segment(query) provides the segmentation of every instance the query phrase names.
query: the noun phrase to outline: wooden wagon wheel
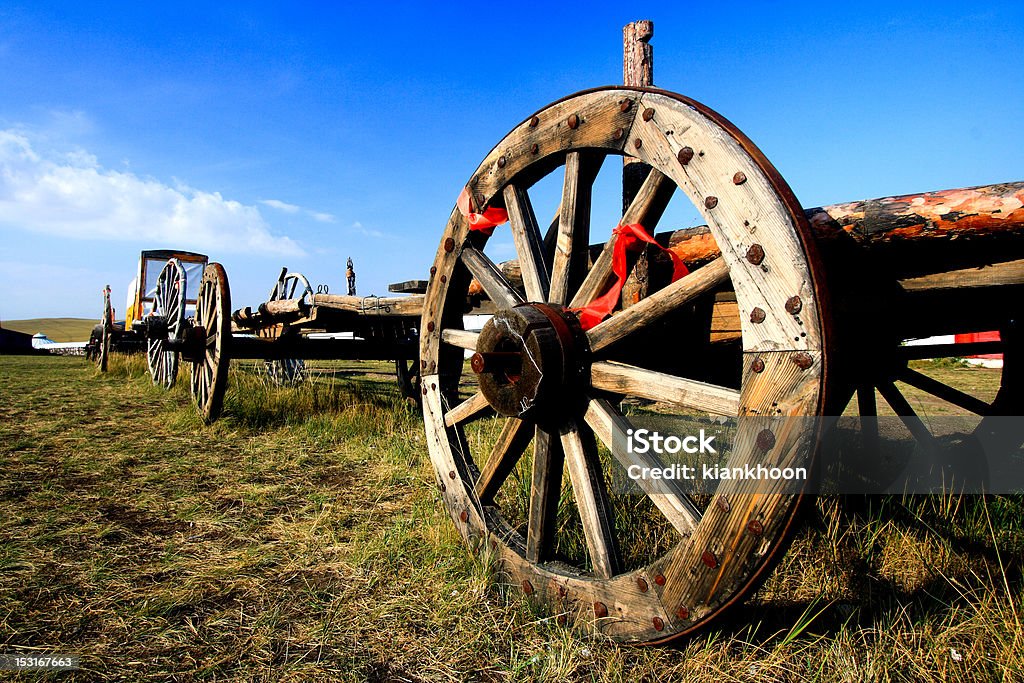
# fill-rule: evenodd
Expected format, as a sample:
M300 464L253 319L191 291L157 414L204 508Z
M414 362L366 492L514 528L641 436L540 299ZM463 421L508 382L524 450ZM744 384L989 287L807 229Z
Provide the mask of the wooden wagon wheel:
M100 372L107 372L113 334L113 312L110 299L110 288L109 285L105 287L103 292L104 296L103 311L101 321L101 332L96 357L97 366Z
M218 418L222 409L228 374L231 333L230 316L230 292L226 273L221 264L213 262L205 267L197 296L197 303L194 330L196 341L202 349L192 366L191 375L191 393L205 422L210 423Z
M264 366L266 375L272 384L279 386L287 384L296 384L302 382L305 378L305 363L303 359L295 358L264 360ZM307 297L312 295L313 290L307 278L300 273L288 273L285 269L269 295L268 301L277 301L281 300ZM283 333L286 327L282 325L276 325L268 328L264 327L256 329L256 335L265 338L277 338Z
M180 341L184 333L187 283L185 270L177 259L172 258L166 263L157 280L151 321L155 321L161 327L154 336L147 335L147 360L150 373L154 384L169 389L174 385L177 376L179 363L179 352L171 348L169 343Z
M627 452L619 441L631 422L615 405L619 396L654 400L684 413L776 416L771 426L740 421L729 464L807 462L815 441L809 420L781 418L819 415L825 400L826 305L817 287L821 276L802 209L781 177L753 144L725 119L698 103L672 93L647 89L607 88L571 95L524 120L490 152L465 186L476 210L506 208L511 232L526 292L515 290L484 251L488 238L456 208L445 229L426 293L421 330L422 393L427 441L442 497L462 536L473 548L494 554L501 574L563 622L575 614L596 631L623 642L659 642L693 631L755 588L788 536L798 496L751 491L750 482L722 482L713 498L698 500L668 482L644 484L643 517L636 517L607 486L608 463L650 465L651 459ZM680 191L701 212L723 255L584 332L569 309L585 306L610 286L615 237L589 267L586 245L608 234L612 226L590 226L592 187L601 162L609 155L630 155L653 167L619 224L642 224L651 235L673 191ZM648 367L619 362L632 338L658 343L659 325L731 284L741 315L742 343L735 353L735 385L714 385L664 370L664 358L648 352ZM565 171L553 253L546 251L527 190L539 179L559 168ZM479 334L462 329L467 289L475 277L498 310ZM622 560L627 543L634 548L652 547L651 555ZM667 345L682 359L688 354L687 336ZM463 366L466 350L473 352L476 377ZM578 550L560 538L574 527Z

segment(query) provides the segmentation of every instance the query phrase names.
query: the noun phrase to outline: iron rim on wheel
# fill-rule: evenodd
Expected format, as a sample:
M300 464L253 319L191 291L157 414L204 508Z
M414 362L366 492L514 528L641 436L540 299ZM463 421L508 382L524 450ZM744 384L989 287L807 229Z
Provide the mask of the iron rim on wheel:
M474 550L493 553L499 573L564 624L569 615L608 637L625 642L660 642L691 632L752 591L789 534L798 496L749 492L741 482L724 482L712 499L700 503L669 486L649 497L649 508L661 516L648 533L669 532L675 540L656 556L621 564L622 528L611 516L616 504L606 489L598 442L623 466L631 456L613 445L613 434L631 425L609 398L620 395L663 402L683 411L739 415L809 416L819 414L825 398L826 305L817 286L821 278L803 211L780 176L751 142L723 118L698 103L662 90L607 88L580 93L553 104L521 123L492 150L466 185L473 208L505 208L518 258L525 291L512 287L484 251L488 238L456 208L444 231L425 298L420 334L424 419L430 453L442 498L461 535ZM606 236L612 226L590 225L591 189L605 156L633 156L654 168L619 224L642 224L651 234L673 190L686 196L704 217L723 255L584 332L565 308L582 308L607 289L614 250L611 242L588 270L585 246ZM742 348L737 350L737 386L717 386L616 361L617 350L633 335L651 334L654 323L731 284L741 316ZM785 428L768 438L741 425L731 462L781 463L812 448L814 433ZM535 182L564 167L564 181L553 256L547 255L527 191ZM462 329L467 291L472 278L481 284L498 311L480 334ZM500 504L503 485L528 488L523 508L514 521ZM557 550L562 528L582 526L583 550L573 557ZM484 440L475 421L498 412L497 438ZM579 518L567 520L559 503L570 489ZM532 442L532 465L519 481L512 474ZM480 390L464 366L465 352L472 352ZM563 461L569 485L562 489Z
M198 293L195 323L193 330L195 341L199 348L191 370L191 393L205 422L210 423L216 420L221 413L227 381L230 360L229 351L231 334L230 317L230 292L225 269L218 263L209 263L204 270Z

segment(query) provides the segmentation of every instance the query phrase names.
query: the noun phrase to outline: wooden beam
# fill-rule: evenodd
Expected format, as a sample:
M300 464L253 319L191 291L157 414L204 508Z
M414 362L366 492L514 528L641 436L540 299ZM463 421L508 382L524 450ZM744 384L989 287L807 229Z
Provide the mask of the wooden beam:
M476 350L477 343L479 336L478 332L469 331L458 329L444 329L441 334L442 341L450 345L472 351Z
M619 464L628 471L631 466L635 465L641 468L661 468L662 464L654 457L649 454L632 453L624 447L625 435L632 426L606 399L595 398L589 401L584 420L608 449ZM701 517L701 512L673 480L645 478L634 480L677 531L688 536L695 528Z
M501 433L486 462L481 468L480 475L475 485L476 494L484 505L492 503L500 487L511 473L528 444L533 434L533 428L517 418L507 418Z
M574 420L561 430L561 443L564 451L566 468L568 470L594 573L601 578L610 578L620 572L622 564L615 535L612 506L609 500L596 447L590 449L586 448L580 434L579 427Z
M564 454L560 440L549 432L538 427L535 434L532 474L528 516L526 554L528 561L535 563L549 559L553 551L557 526L557 512L561 491Z
M530 301L546 302L550 287L550 276L544 256L543 242L532 206L526 190L514 184L508 184L503 191L514 243L516 248L527 296Z
M637 223L643 225L649 233L653 232L658 219L662 215L675 188L674 182L655 169L651 169L636 196L625 211L619 223L625 225ZM616 238L614 232L596 260L580 288L572 299L571 307L576 308L585 306L602 293L612 274L612 257Z
M618 394L643 398L670 404L683 408L718 415L734 416L738 414L741 394L738 390L679 377L618 362L594 362L591 367L591 383L594 388Z
M498 308L511 308L525 301L513 288L505 278L496 264L480 250L468 245L463 248L461 255L461 259L476 279L482 286L487 295Z
M482 393L478 390L469 398L459 404L447 412L444 417L445 425L450 427L458 423L463 422L473 417L489 408L489 403Z
M587 335L592 351L596 352L637 330L645 327L689 301L718 287L728 279L729 271L724 259L720 258L695 271L655 293L631 307L618 313L587 331Z

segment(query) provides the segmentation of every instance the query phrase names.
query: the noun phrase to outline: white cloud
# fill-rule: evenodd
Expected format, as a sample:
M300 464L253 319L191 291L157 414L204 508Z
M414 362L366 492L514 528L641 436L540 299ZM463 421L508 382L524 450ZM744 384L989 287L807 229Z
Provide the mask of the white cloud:
M291 214L295 214L301 211L315 220L321 222L333 223L336 219L332 214L306 209L298 205L289 203L275 199L259 200L259 203L278 210Z
M356 232L367 237L380 238L389 238L386 234L378 230L366 228L362 223L357 221L352 224L351 228Z
M300 211L301 207L275 199L266 199L264 200L259 200L259 203L278 210L288 213L296 213Z
M105 169L85 149L49 158L34 149L28 136L16 130L0 130L0 226L83 240L130 240L217 252L258 252L297 256L305 253L290 237L275 235L257 207L226 199L216 192L207 192L180 184L173 187L153 179L141 178L134 173Z

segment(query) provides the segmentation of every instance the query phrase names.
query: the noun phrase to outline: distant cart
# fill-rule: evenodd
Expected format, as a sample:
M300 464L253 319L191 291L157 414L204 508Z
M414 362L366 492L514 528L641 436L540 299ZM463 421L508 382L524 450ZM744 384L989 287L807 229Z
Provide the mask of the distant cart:
M86 357L97 363L101 371L106 371L109 355L113 351L132 353L147 351L150 369L156 382L168 387L177 371L177 356L163 354L162 342L157 341L148 345L146 330L148 325L169 325L173 337L185 325L185 318L195 307L195 288L187 292L183 285L190 273L196 283L208 261L207 255L179 250L149 250L141 252L136 277L129 283L125 320L115 321L115 310L112 304L110 285L104 287L101 320L93 329L86 347ZM177 273L163 273L169 262L176 264Z

